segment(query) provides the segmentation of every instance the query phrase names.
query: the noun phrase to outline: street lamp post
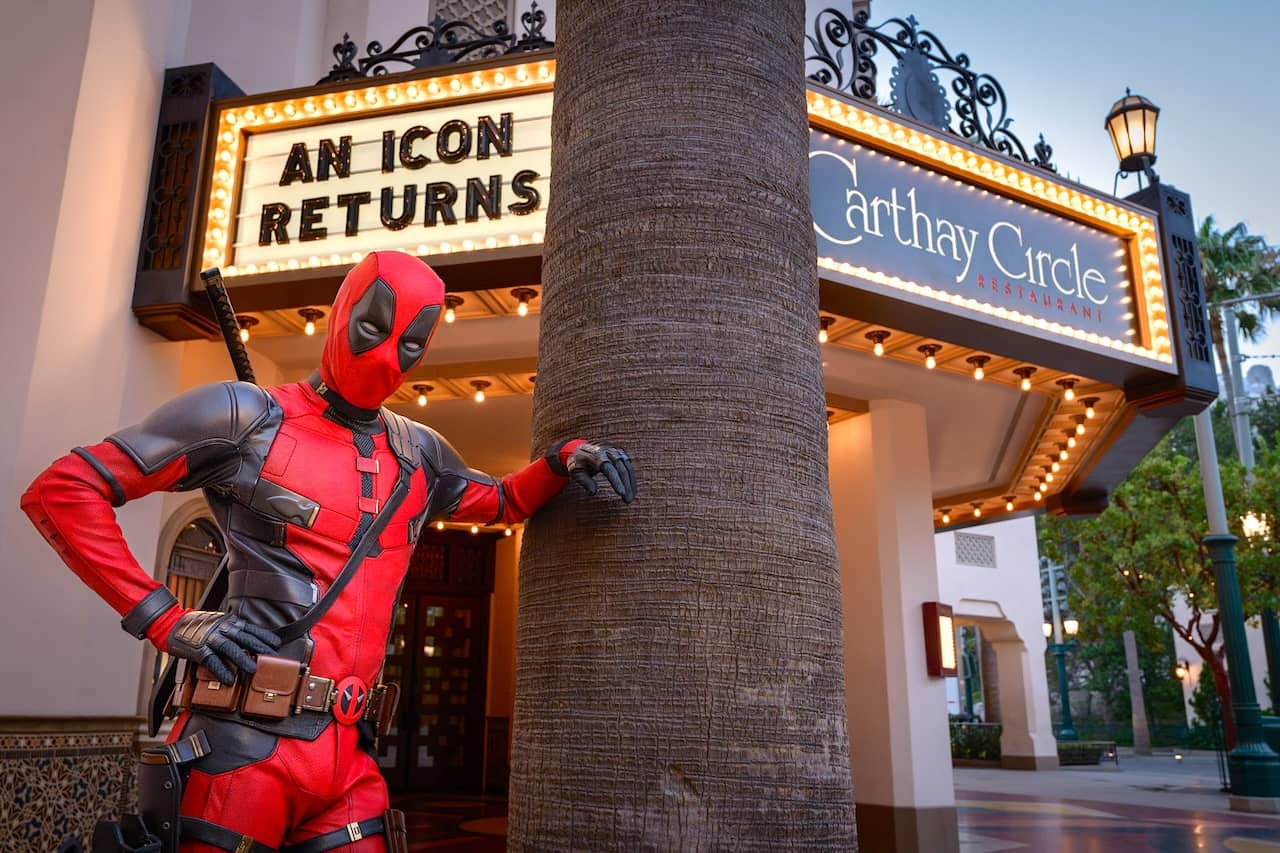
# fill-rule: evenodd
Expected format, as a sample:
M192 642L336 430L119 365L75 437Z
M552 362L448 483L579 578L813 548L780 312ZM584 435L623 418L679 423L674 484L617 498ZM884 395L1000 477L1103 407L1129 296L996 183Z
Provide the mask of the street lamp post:
M1056 584L1053 575L1054 566L1049 564L1050 580L1049 585L1052 623L1044 623L1044 632L1046 639L1052 638L1053 642L1047 644L1048 650L1055 655L1061 707L1061 725L1058 735L1058 740L1073 741L1078 740L1078 735L1074 728L1070 706L1069 686L1065 660L1067 651L1074 648L1076 644L1074 640L1064 642L1064 634L1072 637L1079 631L1079 621L1073 618L1062 619Z
M1269 697L1274 714L1280 715L1280 629L1274 611L1268 609L1263 611L1261 618L1265 651L1267 659ZM1243 531L1251 546L1258 542L1266 543L1271 534L1271 524L1266 514L1257 514L1250 510L1241 520ZM1264 557L1270 558L1274 555L1266 545L1262 545Z
M1237 734L1236 744L1228 756L1232 808L1251 811L1276 811L1280 794L1280 759L1264 741L1260 709L1254 689L1234 554L1235 537L1229 533L1209 410L1205 409L1193 417L1208 524L1208 535L1202 540L1212 561L1231 690L1231 709ZM1187 240L1171 234L1170 210L1185 218L1194 235L1189 196L1162 183L1149 166L1155 162L1155 125L1159 110L1148 99L1127 94L1113 106L1104 125L1116 150L1122 173L1140 169L1151 183L1129 199L1160 212L1160 236L1167 257L1179 255L1177 240Z

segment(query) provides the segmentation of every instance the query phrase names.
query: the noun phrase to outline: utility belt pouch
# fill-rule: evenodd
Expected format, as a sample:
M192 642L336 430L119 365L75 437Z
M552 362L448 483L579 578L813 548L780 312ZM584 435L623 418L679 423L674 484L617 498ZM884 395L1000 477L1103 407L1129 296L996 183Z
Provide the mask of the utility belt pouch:
M192 709L228 712L236 710L241 692L241 678L231 685L222 684L205 666L198 666L193 681L194 685L187 705Z
M299 661L260 654L256 659L257 670L252 676L241 707L241 712L247 716L271 719L284 719L293 713L293 698L298 690L304 667Z
M409 853L406 824L403 811L395 809L387 809L384 814L384 830L387 853Z
M368 708L365 715L365 719L373 724L376 737L385 737L396 719L396 710L398 705L400 692L398 684L394 683L382 683L371 689Z

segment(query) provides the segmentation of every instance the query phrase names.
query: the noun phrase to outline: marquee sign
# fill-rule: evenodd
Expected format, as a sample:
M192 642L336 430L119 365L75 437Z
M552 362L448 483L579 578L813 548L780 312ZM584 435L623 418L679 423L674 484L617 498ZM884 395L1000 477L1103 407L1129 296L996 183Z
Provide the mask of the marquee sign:
M394 248L428 257L535 243L542 241L550 171L550 124L554 62L544 61L415 81L366 86L349 91L304 94L254 103L239 102L219 110L215 166L209 191L202 255L204 265L221 265L224 276L241 278L283 271L352 264L371 250Z
M1165 294L1153 220L1144 210L1096 196L1041 169L987 157L959 142L809 91L810 117L818 127L810 132L810 188L820 267L845 282L1009 328L1030 327L1078 347L1107 350L1162 369L1173 370Z

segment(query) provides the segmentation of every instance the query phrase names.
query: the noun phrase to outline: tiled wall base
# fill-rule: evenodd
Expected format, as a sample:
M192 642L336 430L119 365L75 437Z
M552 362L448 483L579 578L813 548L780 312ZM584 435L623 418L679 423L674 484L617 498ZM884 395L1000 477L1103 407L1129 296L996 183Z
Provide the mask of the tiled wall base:
M0 850L53 851L69 836L76 836L86 848L95 823L101 818L116 818L124 811L134 811L135 741L141 719L133 717L93 718L36 718L0 717Z

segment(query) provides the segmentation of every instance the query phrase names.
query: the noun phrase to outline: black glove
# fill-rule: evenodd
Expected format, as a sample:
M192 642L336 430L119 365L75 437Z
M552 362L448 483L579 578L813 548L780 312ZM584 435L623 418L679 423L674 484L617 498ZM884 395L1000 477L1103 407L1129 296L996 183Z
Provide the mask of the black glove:
M572 452L565 466L571 478L590 494L595 495L598 487L594 478L596 474L603 474L612 488L625 503L633 502L636 493L634 469L628 454L624 450L612 446L584 443Z
M168 653L204 666L222 683L229 685L235 683L235 676L228 664L248 673L256 672L256 664L251 654L269 654L275 652L282 641L277 635L228 613L208 611L189 611L179 619L167 638Z

